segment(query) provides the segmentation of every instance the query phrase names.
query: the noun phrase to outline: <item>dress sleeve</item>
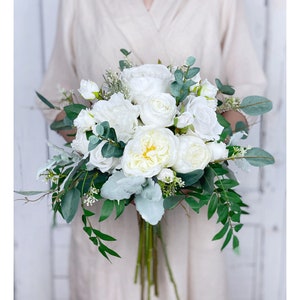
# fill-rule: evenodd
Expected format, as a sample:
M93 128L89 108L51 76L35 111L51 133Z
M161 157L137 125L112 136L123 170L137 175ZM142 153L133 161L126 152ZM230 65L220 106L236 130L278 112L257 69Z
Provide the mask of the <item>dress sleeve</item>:
M222 52L227 84L232 85L236 91L235 96L242 98L251 95L257 95L264 96L266 85L266 78L261 65L258 59L257 53L252 42L247 22L246 21L245 10L243 1L239 0L223 0L222 22L221 26L222 32ZM257 117L245 115L249 125L253 125L257 121Z
M72 35L76 0L60 0L59 6L55 40L50 60L43 78L42 83L38 92L56 106L62 107L59 90L59 87L68 90L73 90L78 87L78 82L76 74L76 68L74 62L74 54L72 40ZM37 105L44 115L48 122L52 122L60 111L58 110L51 109L37 98Z

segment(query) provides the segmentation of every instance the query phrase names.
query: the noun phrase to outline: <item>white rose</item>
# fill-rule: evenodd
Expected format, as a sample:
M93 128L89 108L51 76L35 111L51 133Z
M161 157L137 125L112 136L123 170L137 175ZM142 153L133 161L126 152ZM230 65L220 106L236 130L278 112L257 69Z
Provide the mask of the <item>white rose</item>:
M179 115L176 119L177 120L175 126L178 128L184 128L192 124L194 120L194 117L192 113L188 112L183 112L183 113Z
M161 181L166 183L170 183L173 182L175 175L174 176L174 171L168 168L163 168L159 174L157 175L157 179Z
M95 124L95 119L91 110L87 108L88 109L82 109L75 120L74 119L74 124L77 128L78 129L82 131L88 131L92 129Z
M121 74L120 77L124 84L128 88L131 100L134 103L140 104L145 101L145 99L153 94L162 93L168 92L170 84L173 80L173 76L167 67L161 64L145 64L140 66L129 68L124 69Z
M138 118L140 111L138 105L132 105L130 101L125 99L122 93L118 93L113 95L108 101L103 100L95 103L92 109L92 113L93 113L97 122L109 121L110 127L115 129L117 136L118 140L122 141L126 143L133 135L138 124Z
M125 147L122 159L122 168L126 176L143 176L148 178L157 175L163 168L172 166L176 160L176 151L178 143L177 137L167 128L154 128L147 126L139 128L140 129L133 139L129 141Z
M97 168L103 173L111 171L119 165L120 159L118 158L113 157L107 158L103 157L102 153L101 152L103 146L106 142L107 141L102 141L98 146L91 151L90 150L90 155L89 164L92 165Z
M199 97L191 97L191 96L186 99L185 104L185 108L187 112L193 114L194 118L193 125L195 134L201 138L208 141L211 140L219 140L219 135L223 132L223 127L219 124L215 110L207 105L207 99L201 96Z
M182 135L177 138L179 139L178 156L176 162L173 167L176 172L183 173L188 173L198 169L202 170L207 166L211 159L212 154L210 150L203 141L199 137L187 135Z
M212 156L211 161L215 161L223 159L226 159L228 156L228 149L226 149L226 144L222 142L219 143L214 141L206 144L209 149L211 150L212 154Z
M95 82L88 80L81 80L80 85L80 89L79 87L78 91L84 99L88 100L92 100L96 98L96 96L95 94L99 93L100 90L98 86Z
M86 136L86 134L85 132L81 130L77 130L75 138L71 143L71 147L76 151L84 155L88 153L88 148L89 142Z
M161 127L167 127L173 125L174 121L174 117L177 112L176 100L170 94L166 93L160 93L151 96L145 101L141 105L141 110L140 117L142 121L145 125L153 125Z
M205 80L201 82L200 96L202 96L206 98L207 100L208 106L216 110L217 104L218 102L216 98L215 99L218 89L218 88L212 84L206 79Z

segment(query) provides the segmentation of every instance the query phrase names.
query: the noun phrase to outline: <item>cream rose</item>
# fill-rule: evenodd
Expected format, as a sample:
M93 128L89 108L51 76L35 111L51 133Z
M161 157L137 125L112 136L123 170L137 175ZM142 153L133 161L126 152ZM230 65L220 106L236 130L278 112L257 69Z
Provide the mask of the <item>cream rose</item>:
M182 135L178 137L179 141L178 154L176 162L173 167L176 172L183 173L188 173L198 169L202 170L207 166L211 159L212 155L210 150L203 141L203 140L198 137L194 136L186 135Z
M140 104L144 102L148 97L154 94L160 93L164 93L169 91L169 86L173 79L173 76L167 67L163 65L159 64L145 64L140 66L129 68L124 69L120 75L121 79L129 91L131 101L136 104Z
M174 118L177 112L176 99L167 93L160 93L151 96L145 101L141 105L141 110L140 117L142 121L145 125L153 125L162 127L166 127L170 126L174 124Z
M133 135L138 124L138 118L140 111L138 105L132 105L130 101L125 99L122 93L117 93L112 96L108 101L99 101L94 104L92 111L96 121L99 122L108 121L111 127L115 129L118 139L126 143Z
M126 176L143 176L149 178L158 174L163 168L172 166L175 162L177 157L176 152L178 141L177 137L167 128L155 128L147 126L141 128L134 138L126 145L121 162L122 168Z

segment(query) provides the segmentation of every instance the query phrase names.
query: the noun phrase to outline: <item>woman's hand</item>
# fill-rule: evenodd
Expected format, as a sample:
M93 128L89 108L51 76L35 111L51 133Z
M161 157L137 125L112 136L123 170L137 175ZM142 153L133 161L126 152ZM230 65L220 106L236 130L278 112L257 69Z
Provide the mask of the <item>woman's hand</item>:
M65 140L68 143L72 142L76 133L76 128L69 130L58 130L57 133L61 135ZM66 115L65 112L66 111L61 111L57 116L55 120L56 121L60 121L64 119Z
M242 122L246 124L248 128L248 123L245 116L241 113L237 111L230 110L223 113L222 114L225 119L230 123L232 131L235 132L236 123L238 122Z

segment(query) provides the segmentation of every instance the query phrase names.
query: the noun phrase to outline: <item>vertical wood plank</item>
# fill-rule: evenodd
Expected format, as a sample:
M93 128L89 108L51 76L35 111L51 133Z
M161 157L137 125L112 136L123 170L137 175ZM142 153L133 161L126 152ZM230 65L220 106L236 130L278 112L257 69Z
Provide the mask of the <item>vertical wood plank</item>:
M40 25L40 1L36 0L23 1L15 0L14 23L15 34L14 38L15 42L14 80L15 84L14 96L15 118L15 137L14 158L15 190L46 190L48 186L36 180L37 170L44 166L47 161L46 136L46 128L41 114L35 106L35 96L34 92L38 87L41 81L43 60ZM23 204L25 202L15 200L14 212L15 266L15 300L29 299L34 300L52 300L52 279L51 274L52 264L51 259L50 212L49 202L44 200L34 203ZM16 199L21 198L17 194Z

